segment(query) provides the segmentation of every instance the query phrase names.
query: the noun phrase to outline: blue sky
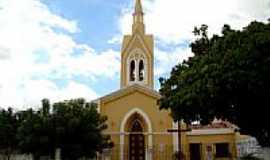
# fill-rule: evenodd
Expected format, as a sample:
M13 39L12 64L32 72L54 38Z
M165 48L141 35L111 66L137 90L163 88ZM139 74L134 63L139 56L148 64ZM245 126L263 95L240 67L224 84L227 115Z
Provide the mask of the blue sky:
M118 32L118 18L120 17L122 9L129 4L127 0L115 0L111 1L101 0L83 0L79 1L69 0L43 0L42 2L48 6L51 10L51 11L68 19L72 19L77 21L80 29L80 34L74 34L73 39L80 43L85 43L94 47L97 51L101 51L105 48L110 47L115 47L116 50L120 47L113 45L109 47L107 41L112 38L114 34Z
M73 0L58 1L56 0L43 0L42 2L48 6L51 11L65 18L77 21L78 28L80 29L79 33L76 33L72 35L75 41L79 43L83 43L95 48L95 51L100 52L105 51L110 48L120 53L121 44L111 44L107 41L111 39L119 32L118 25L118 20L121 15L122 9L127 7L131 3L125 0L105 1L107 0L83 0L76 2ZM115 90L119 88L119 76L116 76L111 79L104 77L98 77L99 81L93 81L90 79L84 78L80 76L74 76L72 80L88 85L95 90L97 94L101 96L107 94L111 91ZM56 82L60 87L62 82L66 79L59 80L57 78ZM80 52L76 53L74 54L79 54Z
M54 102L66 99L82 97L91 100L119 89L120 53L121 41L124 34L130 34L134 0L18 0L0 0L0 107L12 106L19 109L31 107L39 107L41 98L48 98ZM219 33L224 23L229 24L236 29L240 29L253 20L266 21L270 14L270 0L219 0L206 0L202 1L192 0L142 0L145 16L146 32L155 36L155 89L159 88L158 78L162 76L168 76L172 67L192 55L188 44L194 39L192 32L194 26L209 24L209 34Z

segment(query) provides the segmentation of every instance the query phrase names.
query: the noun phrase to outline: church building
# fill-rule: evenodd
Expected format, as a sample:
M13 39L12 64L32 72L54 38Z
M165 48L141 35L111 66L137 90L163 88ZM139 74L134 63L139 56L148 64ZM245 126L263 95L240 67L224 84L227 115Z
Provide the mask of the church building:
M162 97L154 88L154 39L153 35L145 33L144 16L142 5L140 0L136 0L135 5L135 9L133 15L132 34L123 36L121 52L121 88L114 92L100 98L95 101L98 105L98 109L101 114L108 117L107 123L108 127L104 133L111 136L114 146L105 156L105 159L118 160L172 160L174 155L179 149L179 144L178 133L168 132L168 129L177 129L177 123L174 123L170 115L170 111L164 110L160 110L157 101ZM237 133L233 125L221 124L221 122L214 122L216 123L208 126L193 126L191 131L181 133L181 151L185 157L185 160L203 160L220 159L227 160L236 159L236 143ZM187 125L181 124L181 129L185 129Z

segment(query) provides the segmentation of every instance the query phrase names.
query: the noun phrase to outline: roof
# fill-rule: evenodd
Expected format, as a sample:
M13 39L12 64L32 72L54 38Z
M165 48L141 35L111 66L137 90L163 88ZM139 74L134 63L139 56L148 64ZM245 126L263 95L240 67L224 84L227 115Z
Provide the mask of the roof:
M231 128L209 128L205 129L192 129L192 131L188 132L187 131L187 135L191 136L204 135L219 135L223 134L221 135L228 134L233 134L235 133L233 129Z
M227 121L217 120L216 119L210 124L206 125L196 124L191 126L193 130L194 129L217 129L226 128L237 129L239 128L235 125Z
M144 94L148 96L156 99L160 99L161 97L161 95L155 90L149 87L135 83L135 84L130 85L120 89L116 91L104 96L99 98L96 100L94 101L100 101L104 103L114 100L129 94L135 92L139 92Z
M234 134L237 128L235 125L227 121L218 120L214 120L211 124L208 125L194 124L190 126L192 130L186 134L192 136L197 135L212 135L229 134Z

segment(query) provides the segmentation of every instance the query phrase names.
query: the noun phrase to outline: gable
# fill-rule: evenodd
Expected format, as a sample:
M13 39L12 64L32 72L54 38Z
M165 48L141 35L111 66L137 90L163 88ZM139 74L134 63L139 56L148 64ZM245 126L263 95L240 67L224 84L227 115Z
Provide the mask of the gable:
M147 58L152 57L153 47L153 37L150 35L148 35L144 36L138 33L139 34L137 34L130 36L125 36L124 38L122 50L122 57L124 60L126 56L130 51L131 53L132 49L138 48L142 49L147 55L149 57Z
M103 100L103 105L108 107L109 106L114 106L115 109L117 109L116 106L127 107L142 107L157 106L157 99L147 95L143 93L138 91L134 91L124 95L120 96L116 98L104 101Z
M152 99L157 100L161 98L160 94L156 91L150 88L137 84L132 84L134 85L128 86L126 87L110 94L100 98L101 99L99 99L101 103L105 104L106 103L110 103L108 102L113 101L132 95L142 95Z
M108 127L107 132L119 132L121 125L121 123L125 117L128 113L136 108L144 112L150 119L151 123L153 127L153 131L166 132L166 128L171 128L172 120L169 114L169 111L165 110L160 110L157 102L161 95L155 95L155 93L149 94L152 92L146 93L151 90L145 88L143 89L139 89L133 86L125 89L125 94L121 89L115 92L100 99L100 105L99 103L100 108L99 110L101 114L108 117Z

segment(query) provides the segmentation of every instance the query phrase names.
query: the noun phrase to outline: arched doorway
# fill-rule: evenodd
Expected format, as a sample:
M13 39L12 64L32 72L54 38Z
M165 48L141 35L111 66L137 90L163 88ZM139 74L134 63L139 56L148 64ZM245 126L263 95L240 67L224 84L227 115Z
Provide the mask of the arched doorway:
M135 133L140 133L142 134L139 134L143 136L144 146L144 155L143 160L152 160L152 152L151 152L153 144L152 133L152 125L149 117L144 111L139 108L133 108L133 109L126 113L121 122L120 129L121 134L120 135L120 148L119 159L122 160L130 160L131 158L130 153L129 155L130 149L131 150L129 146L130 144L130 135L132 135ZM138 127L134 127L138 124L134 123L137 121L141 125ZM142 130L142 132L136 132L136 130L140 130ZM132 130L135 130L135 131L132 132ZM129 134L124 134L127 133Z
M145 160L145 138L143 132L143 128L141 123L139 119L134 119L131 125L129 139L129 160Z

